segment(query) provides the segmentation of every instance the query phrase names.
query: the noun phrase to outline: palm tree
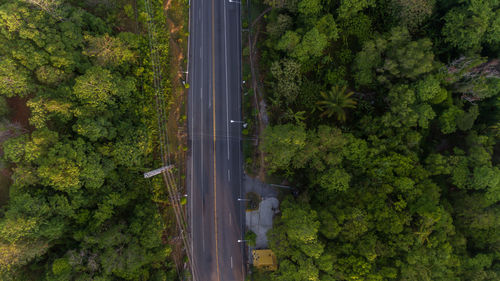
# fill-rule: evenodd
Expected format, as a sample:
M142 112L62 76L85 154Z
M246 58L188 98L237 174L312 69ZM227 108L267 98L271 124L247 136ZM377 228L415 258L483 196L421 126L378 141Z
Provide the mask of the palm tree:
M327 116L329 118L336 115L338 121L344 122L346 118L345 108L355 108L357 103L351 96L355 93L351 91L347 92L347 86L340 87L336 86L326 93L322 92L320 93L323 100L317 102L318 109L322 112L321 117Z
M297 123L295 124L300 124L304 122L306 120L306 116L305 115L306 111L302 111L292 112L294 111L290 108L288 108L288 109L284 114L284 119L294 121Z

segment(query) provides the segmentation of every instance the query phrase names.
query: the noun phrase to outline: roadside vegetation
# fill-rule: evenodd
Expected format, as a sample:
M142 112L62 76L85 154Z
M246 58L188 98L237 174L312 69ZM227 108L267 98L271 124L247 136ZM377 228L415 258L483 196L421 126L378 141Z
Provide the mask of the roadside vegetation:
M142 1L114 0L110 1L34 0L0 0L0 113L4 115L4 100L24 98L30 111L29 126L20 132L3 139L3 165L8 165L12 180L7 204L0 209L0 280L177 280L179 274L171 255L175 248L175 222L169 214L168 198L161 179L144 180L141 173L160 166L157 144L157 125L149 44L146 29L147 15ZM172 96L169 71L169 34L165 32L166 26L163 1L152 0L151 4L158 31L156 38L160 53L165 96L169 102Z
M372 280L500 280L500 176L498 139L500 135L500 2L490 0L450 1L358 0L264 0L255 2L272 7L262 19L265 30L256 44L270 123L263 133L260 148L265 155L267 174L287 181L298 191L297 196L286 195L280 206L281 215L274 219L274 227L268 234L271 248L279 259L279 269L272 273L257 273L257 280L289 281Z

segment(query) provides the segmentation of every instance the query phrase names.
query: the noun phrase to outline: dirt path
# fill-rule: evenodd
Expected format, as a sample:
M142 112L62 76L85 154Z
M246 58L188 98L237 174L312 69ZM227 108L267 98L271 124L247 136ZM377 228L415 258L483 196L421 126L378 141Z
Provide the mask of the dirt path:
M29 121L30 114L30 110L26 104L28 100L28 98L13 97L8 99L7 98L7 102L11 111L11 115L10 120L13 124L18 124L27 129L30 128Z
M179 169L177 183L179 192L184 192L185 185L183 179L186 157L185 152L182 148L187 146L186 121L183 117L185 114L185 105L187 101L187 90L182 83L183 79L183 65L185 57L182 42L185 36L182 33L185 27L184 19L177 23L169 15L177 10L178 13L185 2L178 0L166 0L164 3L164 8L169 36L169 72L172 101L169 107L167 126L171 158ZM171 256L179 272L185 269L184 256L185 258L183 243L178 234L170 233L167 237L174 237L168 241L172 248ZM187 15L182 14L182 18Z
M3 122L4 129L0 133L0 155L3 155L3 149L2 145L5 140L28 132L34 129L29 124L30 111L26 104L28 98L13 97L6 100L11 112L9 120ZM8 202L8 195L12 172L11 167L5 166L0 168L0 206Z
M180 70L182 66L182 62L184 58L184 56L183 52L179 46L179 45L170 35L169 42L169 43L171 58L173 61L172 66L176 66L171 68L173 70ZM181 30L182 26L176 26L172 20L168 18L167 19L167 25L169 29L170 34L176 34ZM175 71L175 73L172 73L177 80L173 81L173 87L175 83L177 87L181 85L179 81L182 77L182 73L178 71Z

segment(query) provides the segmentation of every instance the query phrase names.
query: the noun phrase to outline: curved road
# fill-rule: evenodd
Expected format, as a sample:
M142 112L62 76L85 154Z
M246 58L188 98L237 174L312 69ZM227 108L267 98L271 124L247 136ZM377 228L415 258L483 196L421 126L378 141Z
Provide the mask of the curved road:
M241 196L242 157L241 152L241 123L230 120L240 121L241 115L241 61L240 4L229 0L191 0L189 75L188 121L190 150L188 162L187 184L188 188L188 209L192 249L193 264L195 268L194 281L243 281L245 276L244 261L244 245L237 241L242 238L243 214L242 204L236 200Z

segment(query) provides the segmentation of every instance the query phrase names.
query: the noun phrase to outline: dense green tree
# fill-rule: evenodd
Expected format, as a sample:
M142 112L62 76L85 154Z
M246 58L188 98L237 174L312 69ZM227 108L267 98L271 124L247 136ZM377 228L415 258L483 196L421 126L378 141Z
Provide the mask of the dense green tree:
M276 48L278 50L286 51L291 53L300 42L301 39L299 34L294 31L292 31L288 30L279 40L277 43Z
M291 52L291 56L298 59L299 61L304 62L312 58L321 56L323 51L327 45L328 39L327 35L320 33L318 29L315 27L309 31L305 33L300 42L295 45Z
M428 128L430 120L434 119L436 115L431 106L425 103L419 104L416 98L415 92L406 85L396 85L389 92L387 99L389 101L390 111L382 116L382 121L386 126L401 127L413 127L418 125L423 128Z
M356 83L360 86L365 86L372 85L376 82L385 84L398 79L405 79L416 80L420 75L436 70L437 64L434 60L434 56L431 50L432 44L430 40L426 39L421 39L417 41L412 41L409 32L404 28L393 28L390 34L365 43L362 51L356 56L355 67L356 71L355 76Z
M26 137L27 136L24 135L14 138L7 139L3 144L4 158L11 162L16 163L21 162L24 155L24 145L26 141Z
M98 37L86 36L85 39L88 45L88 47L82 53L86 55L95 59L97 63L102 66L117 66L126 62L134 62L136 54L130 50L127 45L126 42L119 37L113 37L107 34L104 35Z
M323 1L318 9L316 1L274 1L280 12L287 15L279 30L265 38L261 48L261 64L283 68L283 62L293 60L300 76L288 75L275 75L276 69L267 72L266 97L271 103L269 110L273 116L259 147L265 155L267 172L288 182L295 188L295 198L285 196L281 206L282 213L275 217L273 229L268 233L271 248L277 254L279 269L269 276L274 280L497 280L499 269L498 203L500 199L500 176L497 153L500 83L498 25L499 1L396 1ZM343 111L334 93L352 87L356 89L356 107L350 108L348 121L336 128L323 117ZM265 18L268 27L278 23L277 15ZM306 33L316 40L315 44L306 43ZM288 102L284 102L287 92L294 94ZM278 95L280 83L285 90Z
M298 3L298 12L304 15L305 16L309 17L318 15L321 11L322 7L321 2L320 0L303 0Z
M10 110L6 100L5 97L0 97L0 118L3 117L7 116L9 114Z
M293 21L292 23L292 19L289 15L283 14L278 14L277 18L275 23L269 24L266 27L266 29L269 34L272 38L278 38L282 36L286 30L290 29L292 27Z
M337 25L336 24L334 18L332 14L326 14L317 21L315 25L319 32L322 34L326 35L327 39L330 40L335 40L339 38Z
M441 82L439 78L435 75L428 75L423 79L418 81L415 86L417 98L422 102L429 102L434 104L438 104L444 101L448 96L448 91L441 86Z
M60 13L59 9L61 6L63 2L62 0L22 0L22 1L33 5L40 9L41 9L55 17L60 18L58 14Z
M73 91L75 96L83 105L87 105L98 110L103 109L107 105L114 104L117 96L121 96L128 95L134 88L134 82L131 80L122 80L118 77L114 76L110 71L99 67L92 67L84 75L75 79L75 84Z
M266 159L269 163L269 167L270 171L274 171L282 169L287 169L293 156L301 149L305 146L306 137L306 133L303 127L290 125L283 125L285 126L268 127L264 133L265 139L270 140L263 145L263 151L269 153L274 152L266 157ZM280 153L274 153L276 149L280 149Z
M105 138L110 140L115 138L116 134L116 128L114 128L112 123L107 119L101 116L94 118L90 119L82 118L77 120L77 123L73 126L73 130L80 135L87 137L91 141L96 141L100 139Z
M285 104L292 104L295 100L300 91L300 87L302 83L302 75L300 69L300 65L296 61L292 60L285 60L281 62L275 62L271 67L270 71L277 81L273 86L274 90L274 95L273 102L278 105Z
M40 97L36 97L29 100L27 104L31 111L30 124L37 128L42 128L46 126L47 122L56 118L60 120L68 121L73 116L73 112L71 110L71 104L63 100L55 99L49 99Z
M473 53L481 50L481 46L485 41L491 44L498 44L498 38L491 37L495 32L498 25L498 21L495 16L496 9L500 6L498 2L494 1L482 1L472 0L466 2L462 5L452 9L444 16L445 24L441 32L445 37L445 41L454 47L464 52Z
M391 9L391 13L400 23L406 27L411 31L415 31L419 27L432 15L436 0L421 0L417 1L399 0L391 1L390 7Z
M447 134L452 133L456 131L457 120L460 116L464 114L463 110L455 106L453 106L449 108L440 116L440 124L442 133Z
M9 1L0 0L0 95L7 97L20 96L26 98L30 113L30 126L22 135L3 141L3 159L12 164L12 184L9 189L9 202L0 212L0 280L7 280L152 280L156 278L173 279L170 264L165 262L172 251L164 244L166 226L153 199L159 191L151 192L150 185L140 176L146 167L154 166L152 154L155 115L150 109L153 95L149 90L149 61L148 50L147 37L126 32L120 32L124 15L113 0L104 12L88 3L78 3L71 1L37 0ZM106 21L90 13L105 15ZM151 3L156 8L161 9L160 3ZM163 51L168 43L161 42Z
M353 16L360 11L361 11L366 8L370 7L374 7L376 5L376 1L370 0L341 0L340 2L340 6L337 11L338 11L338 16L341 18L347 18Z
M21 66L17 66L15 62L9 59L2 58L0 61L0 94L9 97L15 96L17 95L24 96L28 94L34 90L34 85L29 77L28 72L24 70Z

